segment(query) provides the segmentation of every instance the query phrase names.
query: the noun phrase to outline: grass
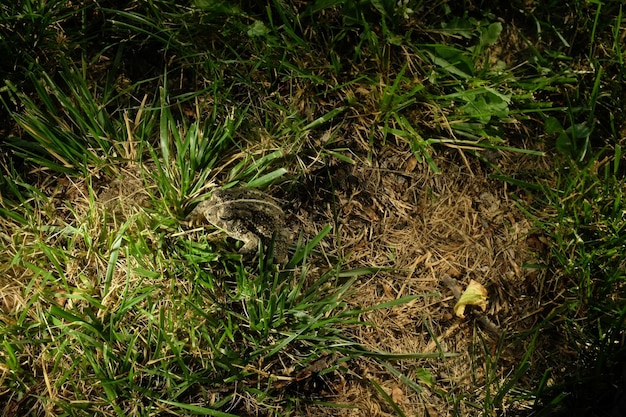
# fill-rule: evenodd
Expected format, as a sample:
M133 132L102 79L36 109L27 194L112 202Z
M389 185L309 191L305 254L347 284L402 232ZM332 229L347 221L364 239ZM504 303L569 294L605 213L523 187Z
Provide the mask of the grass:
M599 407L594 399L599 397L610 405L614 389L606 382L619 380L624 352L622 343L624 316L624 233L623 203L624 181L621 175L621 146L617 145L611 158L607 158L604 164L599 164L597 157L574 173L560 173L561 182L559 189L544 189L546 198L545 204L555 210L537 222L551 237L552 246L550 256L559 267L544 284L546 288L562 306L558 320L563 320L569 347L577 352L579 357L589 365L576 370L562 386L551 388L548 396L557 397L568 391L573 394L565 402L586 412L598 412L591 407ZM567 293L556 294L567 287Z
M172 1L132 2L122 8L114 2L21 2L0 8L0 50L12 59L3 63L0 195L0 311L0 396L3 415L340 415L346 408L365 413L364 401L337 400L342 387L361 385L381 415L410 415L407 396L446 405L441 414L547 415L577 411L600 416L619 386L623 364L625 235L623 79L623 6L617 2L544 2L533 8L481 5L467 12L446 3L376 1L272 2L251 4L198 1L182 6ZM341 188L355 177L338 175L348 167L379 166L383 152L396 152L403 161L413 158L422 171L445 175L444 159L508 184L520 210L535 223L534 233L546 248L532 268L539 271L533 286L534 305L545 305L526 329L514 328L496 343L474 327L470 345L472 389L444 385L428 358L448 364L459 354L443 347L425 316L418 320L437 345L435 352L380 350L365 336L369 314L394 311L440 295L436 290L362 305L356 295L358 284L386 271L380 267L357 267L342 236ZM287 265L276 265L268 247L250 264L221 235L185 228L184 215L216 187L236 184L270 190L282 198L293 217L332 207L331 224L310 220L294 240ZM542 353L545 347L573 352L569 364ZM508 166L493 155L511 155L530 164ZM547 169L538 169L538 160L549 161Z

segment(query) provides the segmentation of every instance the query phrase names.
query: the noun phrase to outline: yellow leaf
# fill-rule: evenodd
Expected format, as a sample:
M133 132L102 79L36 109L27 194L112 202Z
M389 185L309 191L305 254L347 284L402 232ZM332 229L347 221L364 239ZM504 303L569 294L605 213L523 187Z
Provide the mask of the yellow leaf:
M464 318L465 307L468 305L474 305L479 307L485 312L487 305L487 290L479 283L471 279L469 284L454 307L455 314L459 317Z

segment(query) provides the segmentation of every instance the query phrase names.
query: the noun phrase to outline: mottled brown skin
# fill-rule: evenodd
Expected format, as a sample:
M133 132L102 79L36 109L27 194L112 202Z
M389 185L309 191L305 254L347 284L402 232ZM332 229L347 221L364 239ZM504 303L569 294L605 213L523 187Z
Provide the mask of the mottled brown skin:
M240 251L244 256L253 256L256 252L260 241L266 249L274 236L274 258L281 263L285 262L287 257L287 234L285 230L285 215L281 208L273 198L261 191L240 187L224 190L215 190L209 199L202 202L191 211L186 220L193 222L201 222L205 220L222 230L235 239L242 241L244 244Z

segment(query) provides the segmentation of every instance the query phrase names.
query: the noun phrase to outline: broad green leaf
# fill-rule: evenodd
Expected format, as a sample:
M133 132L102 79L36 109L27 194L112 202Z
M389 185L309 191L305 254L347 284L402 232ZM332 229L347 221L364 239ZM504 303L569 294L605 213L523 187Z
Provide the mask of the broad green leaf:
M497 42L501 32L502 32L502 24L499 22L495 22L482 29L481 30L480 44L483 46L495 44Z
M263 37L267 36L270 32L270 29L261 21L257 20L250 26L247 32L247 35L251 37Z

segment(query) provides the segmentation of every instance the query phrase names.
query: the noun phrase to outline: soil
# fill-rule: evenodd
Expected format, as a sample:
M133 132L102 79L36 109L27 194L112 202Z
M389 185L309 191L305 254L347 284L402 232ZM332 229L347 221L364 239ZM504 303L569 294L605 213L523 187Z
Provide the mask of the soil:
M406 415L427 415L434 416L473 415L477 410L460 399L468 397L475 401L498 387L501 377L514 373L531 337L526 335L546 307L540 307L536 296L540 293L541 271L530 266L537 265L546 249L541 236L533 233L533 225L517 207L511 191L505 182L489 179L490 170L473 158L463 158L459 149L439 156L434 159L442 172L435 173L425 164L418 163L410 152L399 152L397 147L384 149L369 162L361 161L353 165L346 164L329 169L335 188L334 198L326 191L322 191L298 211L300 224L311 225L335 224L338 233L337 246L326 248L346 260L347 268L380 268L378 272L360 282L348 302L355 307L367 307L411 295L422 296L406 304L363 314L362 321L372 325L350 328L354 338L372 351L396 354L432 354L430 358L388 361L390 365L419 385L421 392L407 386L378 364L364 359L353 365L351 377L335 381L335 402L356 405L357 409L337 409L335 415L375 416L394 415L368 380L373 380L394 400ZM476 310L464 318L456 317L453 311L457 298L443 281L452 277L462 289L473 279L487 288L489 301L485 316ZM515 155L498 154L500 165L539 164L538 157L534 161ZM508 413L531 408L529 404L506 405ZM308 415L328 415L328 409L319 410L311 408ZM456 411L451 408L449 398L459 398Z

